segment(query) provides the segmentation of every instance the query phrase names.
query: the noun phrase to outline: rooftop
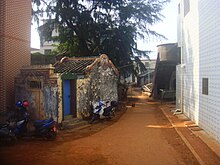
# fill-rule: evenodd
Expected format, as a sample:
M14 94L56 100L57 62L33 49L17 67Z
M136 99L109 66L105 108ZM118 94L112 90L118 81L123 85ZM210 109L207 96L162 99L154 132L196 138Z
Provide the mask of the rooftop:
M60 60L60 61L55 64L54 63L55 71L53 72L58 73L67 73L65 72L77 73L81 74L85 72L86 71L86 67L92 64L98 57L89 57L75 58L71 58L65 57Z

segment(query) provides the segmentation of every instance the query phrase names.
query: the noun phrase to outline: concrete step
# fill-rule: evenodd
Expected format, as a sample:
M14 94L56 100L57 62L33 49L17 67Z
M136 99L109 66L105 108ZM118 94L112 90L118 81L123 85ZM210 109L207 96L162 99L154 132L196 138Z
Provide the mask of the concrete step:
M90 125L87 123L89 122L82 119L74 118L69 118L67 119L66 117L65 119L62 123L62 129L71 129L80 127L86 125Z

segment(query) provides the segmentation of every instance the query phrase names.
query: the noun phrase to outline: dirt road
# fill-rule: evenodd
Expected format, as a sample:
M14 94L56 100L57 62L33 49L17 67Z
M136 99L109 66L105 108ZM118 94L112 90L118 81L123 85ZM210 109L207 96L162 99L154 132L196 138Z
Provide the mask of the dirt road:
M148 104L145 99L139 99L135 101L135 107L130 106L120 119L115 123L105 121L77 131L72 131L61 134L61 131L56 141L51 142L31 139L32 140L23 140L12 146L2 147L0 149L0 164L3 165L54 165L197 165L199 163L185 144L159 108L157 104Z

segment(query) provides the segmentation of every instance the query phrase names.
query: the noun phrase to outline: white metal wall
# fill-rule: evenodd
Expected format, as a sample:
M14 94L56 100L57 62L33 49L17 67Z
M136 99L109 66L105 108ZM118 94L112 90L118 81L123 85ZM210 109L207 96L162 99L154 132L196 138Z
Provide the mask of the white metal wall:
M180 3L181 8L181 13L179 21L179 25L181 30L179 30L179 35L178 41L181 41L179 45L181 45L182 52L182 59L181 61L182 65L185 65L185 70L182 77L183 91L183 107L182 109L186 115L192 119L192 120L209 133L217 140L220 142L220 104L219 100L220 88L220 16L220 11L218 8L220 5L220 1L212 0L196 0L190 1L190 11L184 18L183 13L183 5L184 0L181 0ZM202 94L202 78L209 78L209 94L207 95Z

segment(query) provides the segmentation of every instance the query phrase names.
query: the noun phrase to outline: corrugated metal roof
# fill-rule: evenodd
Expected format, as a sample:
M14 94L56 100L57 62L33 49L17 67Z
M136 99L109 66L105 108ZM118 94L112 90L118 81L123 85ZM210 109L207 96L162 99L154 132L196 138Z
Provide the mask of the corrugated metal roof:
M62 61L60 61L55 64L54 65L56 74L57 73L65 73L69 72L74 73L78 73L80 74L85 72L86 71L86 67L92 64L96 59L95 57L89 58L89 57L87 58L65 58L60 60Z

